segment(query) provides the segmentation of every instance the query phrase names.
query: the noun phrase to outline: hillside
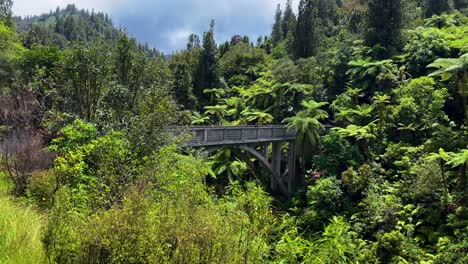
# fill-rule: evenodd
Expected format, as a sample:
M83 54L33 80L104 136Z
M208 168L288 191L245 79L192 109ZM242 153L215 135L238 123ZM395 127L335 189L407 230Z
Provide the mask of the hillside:
M115 28L111 20L108 15L101 12L88 11L83 9L80 10L73 4L63 9L57 8L53 13L52 11L47 14L22 18L18 17L15 18L17 31L22 34L25 46L29 46L34 43L44 44L55 44L61 47L65 47L67 42L78 41L89 42L97 38L102 38L106 40L117 40L122 33L120 29Z
M127 34L124 30L115 26L108 14L101 12L96 12L93 10L78 9L73 3L62 9L57 7L55 11L51 11L46 14L24 17L15 17L16 27L16 31L20 34L23 45L29 48L35 44L46 45L54 45L63 49L73 42L91 42L98 39L102 39L114 44L123 34ZM160 55L159 51L153 48L149 48L147 44L139 44L139 48L147 53L150 58Z

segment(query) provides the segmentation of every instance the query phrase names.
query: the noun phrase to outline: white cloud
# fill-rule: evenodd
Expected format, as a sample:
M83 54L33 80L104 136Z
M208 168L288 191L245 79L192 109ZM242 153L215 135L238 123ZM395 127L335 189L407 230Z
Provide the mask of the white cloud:
M187 43L187 40L191 33L193 33L193 30L189 29L178 29L178 30L171 32L166 33L165 36L169 41L169 45L170 45L172 50L178 49L179 48L186 43Z

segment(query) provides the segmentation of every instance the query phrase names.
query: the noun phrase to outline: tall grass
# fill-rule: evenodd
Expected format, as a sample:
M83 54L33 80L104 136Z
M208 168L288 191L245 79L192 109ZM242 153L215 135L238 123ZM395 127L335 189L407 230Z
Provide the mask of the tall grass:
M46 259L41 239L41 218L32 208L22 205L10 198L5 189L6 183L0 172L0 264L18 264L41 263L46 263Z

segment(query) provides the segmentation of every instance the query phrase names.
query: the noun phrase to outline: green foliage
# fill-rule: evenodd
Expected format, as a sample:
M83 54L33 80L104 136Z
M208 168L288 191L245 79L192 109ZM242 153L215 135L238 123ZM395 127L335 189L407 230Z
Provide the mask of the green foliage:
M251 46L243 42L240 42L232 47L228 52L224 54L220 61L220 66L223 70L223 75L226 80L228 85L234 85L238 86L247 85L258 78L260 74L265 68L267 61L266 53L262 50Z
M197 74L197 79L195 87L195 94L200 96L200 92L204 89L211 88L215 88L219 82L219 77L218 58L217 49L214 37L214 20L211 20L210 27L209 31L205 32L203 38L203 46L201 54L200 61L199 71Z
M1 0L0 3L0 24L3 24L7 26L7 27L14 28L14 22L12 12L12 8L13 2L10 0Z
M187 109L194 109L197 103L197 99L193 93L193 68L195 63L195 59L191 52L181 52L174 55L171 59L169 66L174 77L175 82L173 88L175 98L178 104L182 106Z
M34 46L28 50L23 53L19 63L24 72L26 78L33 80L34 75L43 74L41 77L44 78L54 77L59 71L58 67L60 67L63 59L63 52L56 47L52 46Z
M294 32L294 31L296 27L297 20L292 7L292 0L286 0L286 4L283 16L281 23L282 38L284 38L288 40L288 42L290 42L290 38L293 38Z
M62 188L55 194L54 205L51 211L47 223L44 230L42 239L48 259L53 263L77 263L79 259L78 256L82 241L82 230L79 229L79 225L84 221L85 217L82 209L80 210L75 207L80 205L75 202L73 197L76 192L67 188Z
M360 155L357 147L351 144L346 140L342 139L336 132L332 131L331 133L321 138L321 148L320 155L316 155L314 158L314 162L317 169L322 172L326 173L330 175L339 175L350 166L359 164L363 157L359 157Z
M426 201L441 200L445 197L446 193L446 189L444 188L446 183L443 177L441 168L438 161L432 160L428 160L420 159L414 164L410 170L412 179L411 180L410 190L409 193L414 200L421 201Z
M214 120L216 125L217 124L219 125L223 123L224 119L224 117L228 114L226 105L216 105L212 106L204 106L205 112L204 114L207 115L212 116L211 120Z
M288 219L284 219L280 227L282 231L282 235L275 248L275 258L273 263L353 263L358 246L355 239L355 235L351 230L351 226L341 217L332 217L329 224L325 228L324 232L320 233L320 237L311 241L304 238L292 220Z
M353 125L349 125L345 128L338 127L333 129L343 138L349 138L354 139L357 143L359 147L362 154L368 159L370 154L369 146L370 142L376 139L375 130L375 123L372 122L367 125L363 126Z
M328 118L328 113L320 108L328 104L324 102L319 103L312 100L308 101L304 101L300 104L306 109L300 111L294 116L283 120L282 123L286 123L289 130L294 129L296 132L296 144L300 147L302 154L302 169L304 173L307 165L307 160L310 160L312 156L311 152L312 148L317 147L320 142L320 138L319 131L325 128L321 121L323 119Z
M129 146L129 142L121 138L122 134L115 132L99 137L96 128L92 125L76 120L73 125L68 126L61 131L62 136L54 140L50 148L58 154L54 165L58 183L59 186L68 186L72 191L72 198L76 206L98 208L107 207L122 199L125 191L123 187L132 181L132 173L126 164L130 163L131 157Z
M282 28L281 27L283 12L282 12L280 4L278 4L277 7L275 15L275 18L272 30L271 39L272 37L272 43L275 47L276 46L283 36Z
M21 46L18 42L17 36L14 30L6 25L2 22L0 22L0 85L4 86L11 83L13 79L12 77L14 69L13 65L13 61L20 55L23 50ZM4 4L0 2L0 11L1 13ZM5 2L10 2L9 0Z
M360 209L357 214L354 215L350 218L355 221L355 230L361 234L377 234L380 232L389 232L394 229L399 219L398 214L401 208L401 199L394 194L395 189L387 184L381 182L370 184L364 193L365 197L358 205Z
M212 198L203 182L208 168L201 160L175 153L173 149L169 148L160 151L139 177L139 183L128 188L121 204L116 204L108 210L98 211L88 218L73 209L69 192L65 190L59 192L45 236L45 242L49 257L56 263L85 263L94 262L127 263L150 263L211 262L236 263L240 261L253 262L260 261L266 257L268 250L266 238L270 226L273 220L270 207L271 199L258 187L249 183L245 187L235 184L230 187L226 196L221 199ZM76 235L85 230L82 236Z
M53 170L43 171L34 173L31 178L29 182L27 196L33 199L34 202L42 209L48 209L52 208L54 200L54 196L57 190L58 186L57 181L58 179L55 174Z
M287 123L288 129L297 129L297 140L298 144L303 145L308 144L313 146L318 144L320 138L318 132L319 130L325 128L319 121L328 117L326 111L319 109L328 103L321 102L319 103L312 100L310 101L303 101L301 105L306 109L301 111L294 117L288 118L283 121L283 123Z
M407 68L411 75L416 76L420 76L426 74L426 66L433 62L437 58L449 57L450 53L449 43L442 33L435 30L423 28L417 28L416 30L410 32L410 38L404 49L404 51L408 54L407 61Z
M233 183L237 179L241 177L247 169L247 164L238 158L237 158L233 150L227 149L220 149L212 158L212 165L213 171L218 177L225 174L229 180L230 183Z
M397 259L397 257L401 254L402 250L402 244L404 237L400 232L396 231L391 231L393 232L386 233L379 237L378 241L373 245L372 250L376 253L374 253L379 259L381 263L394 263Z
M325 214L329 215L336 212L340 209L342 204L341 200L342 192L340 188L340 183L337 179L332 177L329 177L318 180L316 184L309 187L307 193L308 202L314 210L321 210L319 213L320 215Z
M300 231L295 222L295 218L287 214L285 214L278 229L280 230L281 237L279 239L274 248L275 250L274 258L273 263L300 263L303 258L308 255L311 247L311 242L303 237L301 235Z
M438 59L428 66L430 68L434 68L439 69L429 75L430 76L436 76L441 75L442 81L453 80L456 82L455 86L460 97L459 104L461 110L457 110L464 116L465 124L468 124L468 110L467 106L468 86L468 52L458 58L448 59Z
M325 229L322 235L323 238L313 242L313 248L308 257L306 263L354 263L352 258L356 251L356 244L353 238L353 235L350 224L340 217L332 217L330 223Z
M370 57L365 58L367 59L362 59L350 61L348 64L351 68L345 73L350 76L353 81L354 85L360 88L372 91L381 90L385 91L396 86L397 80L397 67L392 60L372 61Z
M341 174L342 182L349 192L354 193L361 193L366 190L372 183L378 182L378 175L375 174L372 167L368 164L363 164L356 172L353 168L349 168Z
M460 263L465 263L468 259L465 252L468 248L467 236L466 235L466 229L458 239L452 239L449 237L440 237L437 245L437 249L438 253L435 257L434 263Z
M435 124L444 122L447 118L443 110L444 105L448 94L447 89L443 88L436 88L434 80L427 77L422 77L420 78L411 80L407 85L402 85L394 91L398 103L393 110L393 119L398 120L400 133L404 132L403 127L411 127L421 133L422 131L433 129Z
M165 56L115 28L106 14L79 10L73 5L44 15L16 19L20 38L4 20L10 17L10 1L0 1L0 125L9 133L27 124L38 131L56 154L54 168L35 171L23 178L24 193L16 200L1 197L0 235L1 262L103 263L466 263L467 143L466 122L466 58L468 34L466 11L440 12L466 7L466 1L442 1L451 4L440 7L441 1L326 0L301 0L297 20L291 0L287 0L284 10L277 9L271 36L259 37L255 46L246 35L237 35L217 46L213 21L201 40L196 34L189 35L187 49ZM190 124L196 125L270 125L283 123L290 129L297 131L297 158L300 163L295 180L297 191L291 201L269 194L249 180L263 181L269 175L258 169L258 162L247 157L245 150L226 148L207 160L192 157L183 145L186 137L177 138L166 126ZM40 208L44 218L21 204L22 199ZM0 191L11 191L12 183L0 180ZM283 178L289 172L282 161L280 174ZM0 178L3 174L9 164L0 164ZM251 146L268 152L268 148Z

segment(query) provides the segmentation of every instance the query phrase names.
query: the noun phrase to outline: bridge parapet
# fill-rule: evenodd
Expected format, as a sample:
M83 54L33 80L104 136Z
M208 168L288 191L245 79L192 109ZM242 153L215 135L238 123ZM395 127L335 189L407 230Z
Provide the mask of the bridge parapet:
M181 129L194 134L193 138L187 142L187 146L194 147L212 146L227 145L246 144L267 142L288 141L294 140L296 136L296 132L293 130L289 130L284 126L211 126L213 127L205 126L195 126L191 127L185 127Z

